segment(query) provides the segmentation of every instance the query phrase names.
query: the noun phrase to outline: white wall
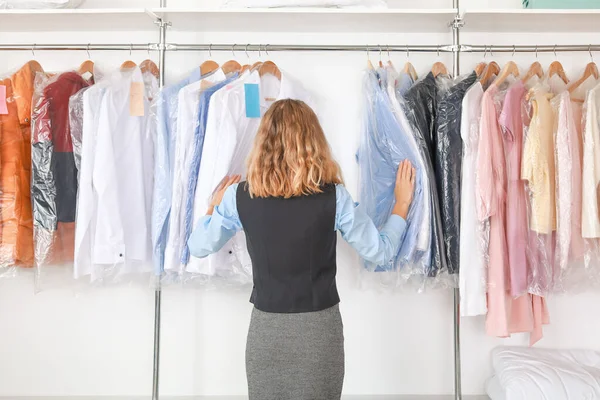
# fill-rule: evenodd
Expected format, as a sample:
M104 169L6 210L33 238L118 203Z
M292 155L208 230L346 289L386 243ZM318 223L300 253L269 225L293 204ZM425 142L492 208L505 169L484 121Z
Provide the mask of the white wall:
M34 295L32 274L24 273L13 280L0 280L0 396L37 395L148 395L151 389L154 293L145 285L83 290L78 287L47 285L41 293ZM342 242L338 252L339 278L347 351L345 392L349 394L445 394L453 391L452 293L448 291L393 294L358 290L356 284L358 261L353 251ZM207 291L169 288L163 292L161 360L161 392L165 395L240 394L245 393L244 351L246 332L251 309L248 290ZM301 80L319 99L323 125L352 193L357 194L357 169L354 157L359 131L361 69L365 66L366 55L358 53L271 53L271 58L283 69ZM451 42L450 34L327 34L179 32L173 29L167 39L172 42L191 43L388 43L443 44ZM599 331L600 294L558 296L549 300L552 324L545 329L544 347L579 347L600 349ZM491 339L484 334L484 318L462 320L463 385L465 393L482 394L485 380L491 373L489 355L492 348L501 344L527 344L527 337L521 335L508 340ZM83 33L24 34L17 39L23 42L156 42L157 32L121 33ZM600 42L599 34L558 35L462 34L463 43L536 43L543 44ZM197 53L167 53L167 82L173 82L201 63L209 55ZM84 52L38 52L35 57L48 70L62 70L75 67L88 56ZM558 55L570 76L576 77L589 58L586 54ZM2 70L8 72L17 68L30 57L30 53L2 52ZM117 66L130 55L111 52L92 52L92 57L107 65ZM425 72L438 57L434 54L411 54L410 59L420 72ZM482 55L463 55L461 66L465 72L481 59ZM533 61L535 55L516 55L516 60L524 67ZM130 0L127 4L155 7L159 1ZM496 1L490 7L518 6L519 0ZM0 33L0 42L15 42L15 35ZM448 7L447 0L435 0L424 6ZM133 52L133 61L140 61L148 57L147 52ZM395 65L404 64L405 54L392 54ZM232 57L230 53L213 54L213 58L222 62ZM480 2L463 0L461 7L480 7ZM545 66L555 57L547 54L538 56ZM87 0L90 6L111 5L100 0ZM414 1L398 0L394 3L414 8ZM511 58L511 54L493 57L501 64ZM440 58L451 66L451 57L444 53ZM241 50L237 55L241 61L246 57ZM123 7L125 0L111 4Z

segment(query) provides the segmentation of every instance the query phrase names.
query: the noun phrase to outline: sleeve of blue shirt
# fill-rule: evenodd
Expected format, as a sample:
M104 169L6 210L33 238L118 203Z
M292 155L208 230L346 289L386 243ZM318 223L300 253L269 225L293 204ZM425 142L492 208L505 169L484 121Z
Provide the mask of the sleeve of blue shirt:
M344 240L354 248L363 259L376 265L384 265L392 262L398 251L407 222L399 216L392 213L379 232L374 223L361 207L357 205L343 185L336 185L336 218L335 229L340 232Z
M398 251L403 233L406 228L406 221L398 215L391 215L379 232L372 221L362 209L356 205L343 185L336 185L336 206L335 229L339 231L344 239L357 251L362 258L377 265L381 265L391 262ZM239 231L243 229L237 209L236 196L238 183L227 189L220 205L215 208L212 216L207 215L198 220L197 224L188 241L190 252L194 257L203 258L219 250Z
M234 184L227 189L219 206L215 208L212 215L207 215L199 219L188 241L189 250L191 255L198 258L202 258L218 251L242 228L237 209L236 195L238 184Z

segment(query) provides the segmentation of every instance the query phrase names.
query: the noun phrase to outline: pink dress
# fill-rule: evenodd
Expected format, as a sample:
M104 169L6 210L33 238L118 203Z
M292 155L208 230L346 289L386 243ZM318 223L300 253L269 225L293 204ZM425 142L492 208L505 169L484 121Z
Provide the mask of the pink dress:
M488 254L488 312L486 320L486 331L489 336L508 337L511 333L524 332L531 332L530 344L535 344L542 336L542 325L549 320L544 298L527 294L514 300L510 294L510 279L508 249L506 237L506 208L507 168L502 134L498 120L498 110L501 106L499 99L501 94L496 84L492 84L484 94L482 100L482 112L480 126L480 138L478 148L476 188L477 209L478 217L482 222L489 220L490 232Z

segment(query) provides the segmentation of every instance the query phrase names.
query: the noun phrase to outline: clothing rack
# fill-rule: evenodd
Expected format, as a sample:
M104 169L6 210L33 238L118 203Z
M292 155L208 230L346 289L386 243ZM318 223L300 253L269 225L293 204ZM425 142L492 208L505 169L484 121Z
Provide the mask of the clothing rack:
M298 51L311 52L365 52L368 58L373 53L403 52L408 54L412 52L421 53L453 53L452 73L456 76L460 74L460 53L499 53L586 52L600 51L600 45L591 44L569 45L474 45L460 44L460 30L465 24L458 12L449 25L452 32L452 43L443 45L380 45L326 45L266 44L180 44L167 42L167 32L170 22L157 16L155 23L159 29L158 42L141 44L128 43L120 44L22 44L0 44L0 51L31 51L34 56L36 51L102 51L158 51L159 83L161 88L164 84L166 53L172 51L207 51L209 55L213 51L238 53L243 52L265 52L268 57L268 52L294 52ZM460 320L460 289L454 289L453 327L454 359L454 396L456 400L462 400L461 376ZM161 321L161 288L159 283L155 290L152 400L159 400L159 373ZM460 10L459 0L452 0L454 9ZM167 0L160 0L160 8L167 7Z

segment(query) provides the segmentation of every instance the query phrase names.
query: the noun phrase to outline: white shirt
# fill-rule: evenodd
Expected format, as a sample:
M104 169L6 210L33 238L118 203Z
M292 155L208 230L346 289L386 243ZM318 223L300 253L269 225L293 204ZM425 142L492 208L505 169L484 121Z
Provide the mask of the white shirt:
M459 251L460 267L459 281L460 293L460 307L462 316L470 316L485 315L487 311L486 288L486 233L484 227L477 217L476 196L476 179L477 151L479 139L479 121L481 117L481 103L484 92L481 83L477 81L466 93L462 101L461 132L464 147L461 187L460 247Z
M583 203L582 206L582 236L585 238L600 238L600 219L598 207L598 200L597 189L600 182L600 120L599 116L600 110L600 84L588 92L585 109L587 110L585 118L584 136L582 194Z
M152 195L153 138L148 124L150 119L150 104L146 92L143 97L144 116L130 116L130 90L133 83L144 84L144 79L138 67L129 72L124 73L121 78L113 81L103 97L100 106L92 178L93 188L97 195L97 215L94 232L92 236L92 262L110 273L121 273L144 272L152 270L152 262L150 218Z
M239 174L245 177L246 172L245 163L250 152L261 120L260 118L247 118L245 106L245 86L240 84L215 93L210 102L204 145L194 203L194 218L195 222L206 213L213 191L226 175ZM192 257L187 267L188 272L210 275L220 275L229 276L238 272L246 277L250 276L251 266L243 232L240 232L217 253L203 259ZM313 107L311 99L300 83L296 82L282 72L280 81L271 74L260 77L257 71L253 71L243 83L259 85L261 116L274 101L288 98L301 100Z
M194 134L198 122L199 100L203 85L207 83L216 83L227 79L222 70L218 69L204 80L191 83L180 90L178 94L178 105L177 128L175 134L175 149L172 198L169 226L165 250L165 271L181 272L183 267L180 260L183 246L184 218L184 209L186 202L187 188L190 172Z

